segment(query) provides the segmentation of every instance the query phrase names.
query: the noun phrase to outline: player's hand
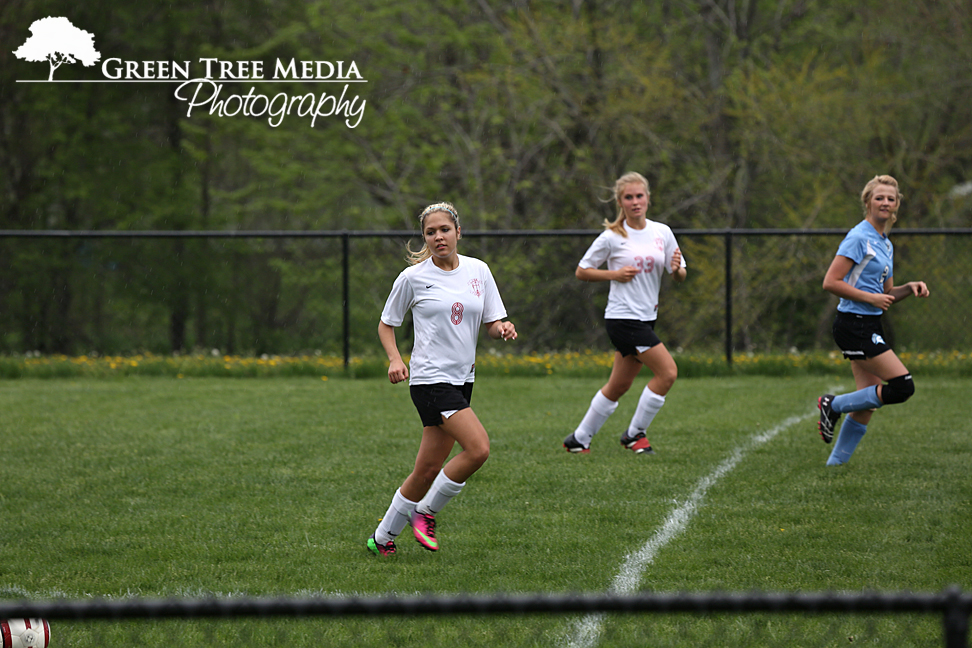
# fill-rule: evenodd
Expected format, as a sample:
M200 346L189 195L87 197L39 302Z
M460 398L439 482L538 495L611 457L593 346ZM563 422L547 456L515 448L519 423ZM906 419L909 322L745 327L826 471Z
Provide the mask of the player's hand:
M676 248L673 254L670 266L671 272L676 273L681 266L682 255L681 257L680 248Z
M512 322L506 321L500 321L495 326L494 330L496 339L501 339L504 341L517 339L517 333Z
M614 272L613 280L623 283L630 282L638 273L637 267L629 266L624 266L624 267Z
M388 373L389 380L392 384L396 384L405 380L408 378L408 368L401 359L390 362Z
M921 281L916 281L912 282L909 282L909 286L911 289L913 296L920 297L927 297L931 294L925 283Z
M869 295L868 303L879 308L883 311L887 311L892 304L894 303L895 299L890 293L882 293L878 294L874 293L868 293Z

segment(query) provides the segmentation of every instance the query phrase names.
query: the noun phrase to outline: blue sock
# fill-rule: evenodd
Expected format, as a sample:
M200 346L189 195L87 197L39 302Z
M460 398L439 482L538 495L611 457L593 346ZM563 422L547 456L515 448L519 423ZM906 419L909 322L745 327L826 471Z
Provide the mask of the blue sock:
M880 408L882 404L877 395L877 386L870 386L854 392L846 394L841 394L834 397L831 406L833 410L839 413L845 413L870 409Z
M835 466L847 463L866 432L868 427L849 416L845 418L831 454L826 464L828 466Z

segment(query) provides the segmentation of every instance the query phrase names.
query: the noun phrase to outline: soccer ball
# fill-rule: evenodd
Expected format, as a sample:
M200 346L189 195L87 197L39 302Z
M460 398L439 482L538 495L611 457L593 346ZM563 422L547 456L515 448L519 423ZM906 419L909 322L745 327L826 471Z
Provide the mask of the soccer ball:
M0 620L0 638L2 638L2 648L48 648L50 640L50 629L47 620L36 619L8 619Z

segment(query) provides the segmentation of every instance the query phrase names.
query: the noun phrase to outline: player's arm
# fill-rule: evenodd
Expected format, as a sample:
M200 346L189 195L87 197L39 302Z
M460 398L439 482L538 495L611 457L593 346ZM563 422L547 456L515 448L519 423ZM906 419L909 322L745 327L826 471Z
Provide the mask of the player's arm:
M617 281L623 283L629 282L638 274L638 270L632 266L626 266L617 270L612 270L593 268L586 268L578 266L575 272L576 278L584 282Z
M886 293L871 293L852 286L844 281L844 277L850 272L854 265L854 261L848 257L836 255L827 272L823 281L823 289L839 297L872 305L885 312L894 301L894 297Z
M893 277L889 277L885 282L884 287L885 293L891 296L895 304L910 296L923 297L927 297L930 293L925 283L921 281L908 282L899 286L894 286L893 281Z
M492 322L484 323L488 334L493 339L501 339L505 341L518 338L514 325L508 321L496 320Z
M388 376L391 383L396 384L408 378L408 369L403 360L397 346L394 327L379 321L378 332L379 338L389 360Z
M671 270L671 275L675 283L681 283L687 278L687 268L681 265L682 258L680 248L676 248L672 256L670 268Z

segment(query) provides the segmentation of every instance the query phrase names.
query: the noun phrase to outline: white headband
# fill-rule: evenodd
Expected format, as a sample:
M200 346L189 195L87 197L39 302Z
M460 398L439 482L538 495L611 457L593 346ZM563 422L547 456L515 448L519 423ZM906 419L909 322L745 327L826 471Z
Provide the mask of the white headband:
M442 202L444 203L437 203L430 205L423 210L419 217L420 222L427 214L437 211L444 211L450 213L457 222L459 219L458 215L455 209L448 203Z

